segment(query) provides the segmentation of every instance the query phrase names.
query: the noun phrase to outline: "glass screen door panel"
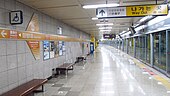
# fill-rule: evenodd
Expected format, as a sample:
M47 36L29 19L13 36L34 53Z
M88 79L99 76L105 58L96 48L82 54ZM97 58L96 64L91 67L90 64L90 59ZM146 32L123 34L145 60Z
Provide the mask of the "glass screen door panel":
M159 58L158 60L159 56L159 33L155 33L154 36L154 66L158 66L157 67L159 66Z
M127 52L127 45L126 47L127 43L126 45L126 39L124 39L124 52Z
M140 59L140 37L137 37L136 40L136 58Z
M170 30L167 30L166 35L166 51L167 49L166 54L166 60L167 68L167 72L170 76Z
M162 32L158 32L154 34L154 66L155 66L163 70L166 70L166 32L164 31L160 31Z
M140 59L144 61L145 61L146 58L145 55L146 57L145 52L146 54L145 49L145 36L141 36L143 37L140 37Z
M129 38L129 53L132 57L134 54L134 47L133 44L134 46L133 42L133 38Z
M150 64L152 63L150 62L151 60L150 61L151 58L151 48L150 39L150 35L146 35L146 61L149 65Z
M160 42L159 46L160 44L159 49L159 53L160 57L159 55L160 59L159 57L160 61L159 64L160 62L160 68L164 70L166 70L166 32L161 32L160 35Z

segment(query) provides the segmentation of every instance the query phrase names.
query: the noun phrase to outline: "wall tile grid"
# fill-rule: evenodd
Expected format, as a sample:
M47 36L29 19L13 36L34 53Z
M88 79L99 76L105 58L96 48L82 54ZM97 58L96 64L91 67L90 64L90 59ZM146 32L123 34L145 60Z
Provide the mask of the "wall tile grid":
M1 94L24 83L35 78L47 78L52 75L52 68L54 68L60 65L66 61L69 62L75 62L77 56L83 55L82 54L82 50L79 42L65 42L66 50L66 55L55 58L49 60L43 61L43 54L42 41L41 44L41 53L40 51L41 56L40 60L35 60L28 46L25 41L7 40L0 40L0 90L0 94ZM27 6L14 0L0 0L0 27L2 28L17 29L15 30L25 31L29 21L30 21L31 17L34 12L38 14L39 18L40 32L43 33L52 34L56 34L56 31L58 26L62 27L63 32L63 36L64 35L77 38L81 37L80 36L81 33L85 39L90 39L90 35L87 34L75 29L70 26L59 21L49 16ZM24 20L23 24L19 25L10 25L9 22L9 12L16 10L22 10L23 12ZM85 52L83 53L85 53L89 52L87 48L85 48ZM85 45L86 47L86 42Z

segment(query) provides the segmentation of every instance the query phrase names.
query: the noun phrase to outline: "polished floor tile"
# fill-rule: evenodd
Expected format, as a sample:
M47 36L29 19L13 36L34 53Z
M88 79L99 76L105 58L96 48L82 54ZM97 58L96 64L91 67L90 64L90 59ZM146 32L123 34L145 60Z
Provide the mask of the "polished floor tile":
M72 87L62 87L57 91L69 91L71 88Z
M36 93L35 96L170 96L170 92L158 81L154 79L152 75L150 75L142 69L135 64L132 59L128 58L127 59L128 55L112 47L106 45L102 45L97 48L95 53L92 55L88 56L86 62L81 62L76 64L73 71L69 71L68 76L62 75L56 76L50 80L45 85L45 92L41 93Z

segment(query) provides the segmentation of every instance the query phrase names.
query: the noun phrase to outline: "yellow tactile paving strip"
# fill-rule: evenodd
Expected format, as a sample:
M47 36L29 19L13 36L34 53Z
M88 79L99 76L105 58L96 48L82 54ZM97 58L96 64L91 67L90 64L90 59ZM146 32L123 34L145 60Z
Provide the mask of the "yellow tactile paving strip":
M158 74L154 75L153 76L153 77L156 81L161 82L163 86L165 86L168 91L170 91L170 83L167 79L163 77ZM135 64L140 68L143 69L143 68L147 68L146 65L141 62L140 62L136 59L128 55L127 57L130 59L132 59Z

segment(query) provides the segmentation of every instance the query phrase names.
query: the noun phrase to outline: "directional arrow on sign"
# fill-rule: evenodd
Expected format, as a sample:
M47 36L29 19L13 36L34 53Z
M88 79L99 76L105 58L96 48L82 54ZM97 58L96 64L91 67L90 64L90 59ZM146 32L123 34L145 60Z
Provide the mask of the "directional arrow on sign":
M97 8L96 11L96 17L101 18L99 17L103 18L101 17L107 17L108 13L107 15L108 11L107 13L108 9L107 11L108 8Z
M105 12L106 11L102 10L98 13L101 14L102 17L105 13Z
M23 34L19 33L19 37L22 37L22 35Z
M2 30L1 35L4 39L7 34L6 32L5 34L5 30Z

